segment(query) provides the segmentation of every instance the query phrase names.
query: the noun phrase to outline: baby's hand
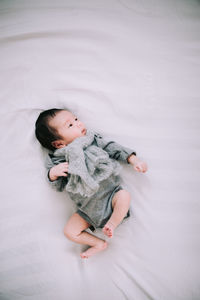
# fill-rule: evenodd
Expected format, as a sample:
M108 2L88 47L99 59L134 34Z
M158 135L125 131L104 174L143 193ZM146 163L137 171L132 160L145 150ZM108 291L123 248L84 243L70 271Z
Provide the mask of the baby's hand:
M68 174L67 175L68 169L68 163L66 162L62 163L59 163L61 164L56 165L50 169L49 173L49 177L51 181L57 180L58 178L59 177L64 176L65 178Z
M147 170L147 164L139 159L139 158L134 155L131 155L128 160L129 163L133 165L134 169L135 170L139 172L141 172L145 173Z
M133 164L134 170L135 170L139 172L141 172L145 173L147 170L147 164L144 162L138 159L138 161L136 161L134 165Z

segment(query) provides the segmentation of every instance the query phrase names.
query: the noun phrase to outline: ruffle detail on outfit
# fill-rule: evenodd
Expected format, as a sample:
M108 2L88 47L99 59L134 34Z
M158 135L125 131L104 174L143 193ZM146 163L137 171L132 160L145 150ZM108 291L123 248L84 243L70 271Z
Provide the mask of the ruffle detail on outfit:
M94 139L95 133L91 131L87 131L86 135L75 139L72 143L60 149L57 149L54 153L55 157L65 156L66 161L69 163L68 172L70 175L66 188L67 191L74 194L79 194L85 197L90 197L98 191L99 187L99 183L107 179L112 175L118 175L121 169L120 164L116 161L110 158L107 152L100 148L94 145L91 145Z

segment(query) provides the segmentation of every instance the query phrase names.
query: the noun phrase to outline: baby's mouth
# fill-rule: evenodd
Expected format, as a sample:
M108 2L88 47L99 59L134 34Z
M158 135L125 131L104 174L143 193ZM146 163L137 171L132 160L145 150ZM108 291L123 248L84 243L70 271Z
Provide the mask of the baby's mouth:
M81 133L85 135L87 130L85 129L84 128L81 132L83 132Z

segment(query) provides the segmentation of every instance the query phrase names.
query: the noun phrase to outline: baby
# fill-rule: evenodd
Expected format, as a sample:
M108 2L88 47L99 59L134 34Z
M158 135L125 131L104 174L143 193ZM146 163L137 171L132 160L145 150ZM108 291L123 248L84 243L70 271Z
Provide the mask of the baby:
M49 182L59 191L67 190L70 197L76 204L77 210L69 219L64 229L64 233L67 238L77 243L91 246L87 250L81 253L81 258L87 258L103 250L107 247L107 242L86 231L89 227L93 232L97 228L102 228L103 233L110 238L112 237L115 229L122 221L130 215L130 194L120 186L120 165L118 161L126 162L132 165L137 172L147 172L147 165L136 156L136 152L120 145L113 141L106 142L100 134L87 130L84 124L71 112L65 109L51 109L41 112L36 122L35 134L41 145L50 150L46 164Z

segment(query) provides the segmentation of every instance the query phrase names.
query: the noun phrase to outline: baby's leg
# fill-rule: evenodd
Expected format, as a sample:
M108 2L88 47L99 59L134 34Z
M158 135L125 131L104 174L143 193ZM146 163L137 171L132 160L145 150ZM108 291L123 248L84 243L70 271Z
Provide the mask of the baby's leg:
M107 247L107 243L103 240L89 233L84 231L86 229L91 225L79 215L80 214L74 213L70 218L67 223L64 229L64 233L66 237L75 242L81 244L83 244L91 246L88 250L82 253L81 254L81 258L87 258L103 250Z
M113 235L114 229L119 225L126 215L129 209L130 205L130 195L127 191L123 190L119 190L114 196L112 200L112 204L113 212L110 218L106 224L103 228L103 230L104 234L111 238Z

